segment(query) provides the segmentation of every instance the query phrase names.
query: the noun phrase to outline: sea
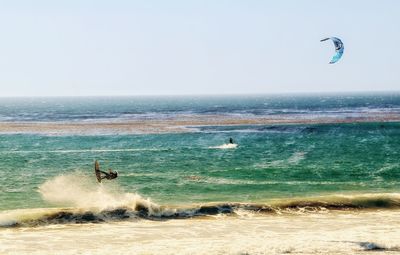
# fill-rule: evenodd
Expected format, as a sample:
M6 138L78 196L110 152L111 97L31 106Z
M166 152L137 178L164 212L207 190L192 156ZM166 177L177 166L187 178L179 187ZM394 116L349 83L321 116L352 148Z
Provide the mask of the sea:
M378 93L201 96L72 97L32 98L0 98L0 254L127 254L363 254L367 251L377 250L390 254L400 254L400 92ZM94 173L94 161L99 160L101 171L118 171L118 178L98 183ZM129 129L130 125L140 125L140 130ZM107 126L107 133L95 126ZM74 129L62 129L72 125Z

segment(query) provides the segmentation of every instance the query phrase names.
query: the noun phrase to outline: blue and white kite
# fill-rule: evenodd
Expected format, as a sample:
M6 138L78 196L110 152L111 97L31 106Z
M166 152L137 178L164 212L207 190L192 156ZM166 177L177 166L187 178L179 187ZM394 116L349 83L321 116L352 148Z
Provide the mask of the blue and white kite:
M344 47L343 43L339 38L335 37L329 37L331 38L326 38L321 40L321 42L329 40L332 40L334 44L335 48L335 50L336 54L332 57L332 59L329 63L329 64L333 64L337 62L342 56L344 51Z

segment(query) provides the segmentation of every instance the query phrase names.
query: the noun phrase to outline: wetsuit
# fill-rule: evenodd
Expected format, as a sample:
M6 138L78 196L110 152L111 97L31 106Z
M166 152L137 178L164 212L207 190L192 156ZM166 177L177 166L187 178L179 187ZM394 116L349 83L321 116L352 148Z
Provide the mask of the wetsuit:
M114 179L118 177L118 173L113 171L110 169L109 168L109 173L103 171L99 171L104 174L106 175L102 177L101 178L101 179L105 179L110 180Z

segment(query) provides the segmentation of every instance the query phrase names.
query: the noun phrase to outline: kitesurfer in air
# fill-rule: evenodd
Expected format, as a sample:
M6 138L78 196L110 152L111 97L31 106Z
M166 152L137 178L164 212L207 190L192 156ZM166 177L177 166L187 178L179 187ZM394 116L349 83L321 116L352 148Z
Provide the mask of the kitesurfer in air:
M99 164L97 160L95 162L95 172L98 182L101 182L102 178L103 179L111 180L114 179L118 177L118 173L117 172L110 169L108 173L100 170Z
M100 170L101 173L105 175L106 176L101 176L101 179L105 179L110 180L114 179L118 177L118 173L117 172L110 169L109 168L109 173L105 172Z

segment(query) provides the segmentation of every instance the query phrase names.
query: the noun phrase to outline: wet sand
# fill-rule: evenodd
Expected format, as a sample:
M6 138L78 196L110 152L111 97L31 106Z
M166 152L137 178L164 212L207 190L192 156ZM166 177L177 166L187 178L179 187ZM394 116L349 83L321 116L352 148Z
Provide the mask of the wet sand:
M133 120L122 121L118 120L91 122L79 121L81 122L0 122L0 133L6 134L25 133L52 134L136 134L147 133L147 134L156 133L192 132L199 126L219 125L223 126L228 125L252 125L287 124L317 124L340 123L380 122L400 122L400 114L369 113L362 116L334 116L330 117L314 115L276 115L265 117L255 117L228 115L187 115L171 118L159 120L155 119Z

